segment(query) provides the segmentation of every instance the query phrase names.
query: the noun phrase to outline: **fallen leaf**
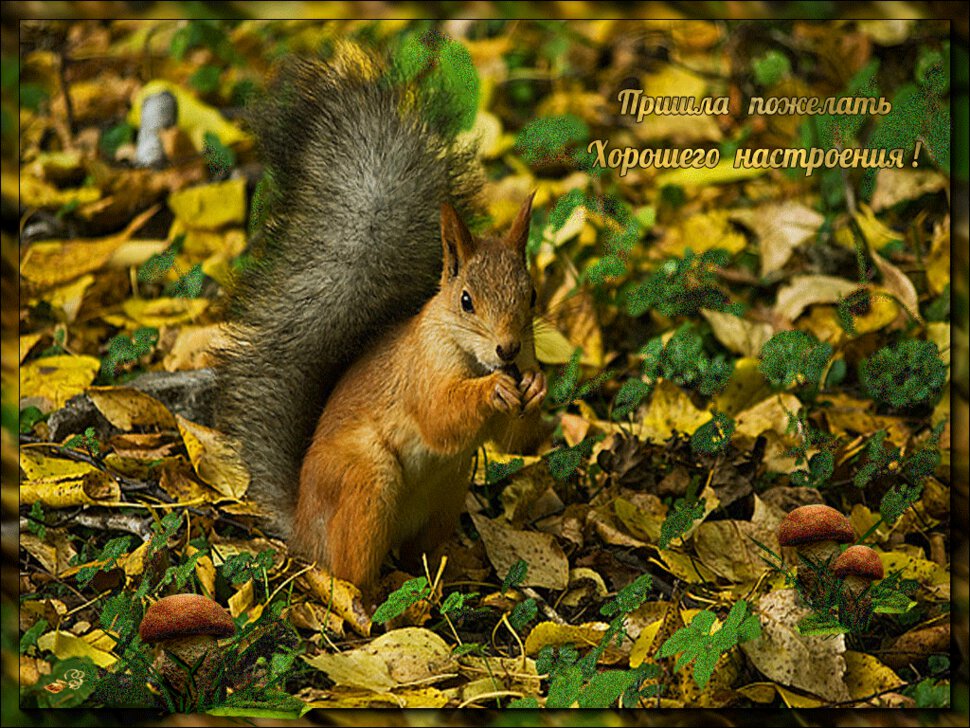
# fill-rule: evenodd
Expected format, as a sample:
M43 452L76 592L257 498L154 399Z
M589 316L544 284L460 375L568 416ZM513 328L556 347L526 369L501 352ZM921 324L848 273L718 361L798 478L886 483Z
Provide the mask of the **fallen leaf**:
M555 538L548 534L514 529L478 514L472 514L472 519L483 540L490 561L498 574L504 575L522 558L530 565L523 585L537 586L555 589L562 589L568 586L569 562Z
M774 333L772 328L769 324L750 321L734 315L708 309L701 309L700 312L710 325L716 339L730 350L744 357L758 357L764 344Z
M905 684L893 671L874 656L866 653L847 650L844 654L846 665L845 679L851 698L855 700L861 700L889 690L893 690Z
M162 403L141 391L125 387L90 387L85 392L90 400L112 425L124 431L129 431L136 427L143 428L157 428L163 430L173 430L177 427L174 417Z
M651 396L644 419L634 429L639 438L655 442L664 442L670 439L675 432L689 435L712 418L712 413L697 408L686 393L679 386L661 378L656 385Z
M766 594L759 599L757 606L762 628L762 636L758 639L742 643L741 648L757 670L769 679L783 686L801 689L832 703L850 699L845 680L846 669L844 635L830 636L804 636L797 633L796 624L810 611L796 604L796 590L784 589Z
M86 657L100 667L107 668L114 664L118 660L111 652L115 642L108 634L101 630L93 630L81 638L62 631L51 631L38 638L37 645L41 650L52 651L61 661L74 657Z
M48 401L50 409L58 409L64 406L70 398L83 392L94 380L101 367L100 359L88 356L56 355L35 359L20 367L20 394L21 398L32 397L40 397Z
M216 430L192 422L176 414L177 425L194 469L201 479L225 497L235 500L240 500L249 488L250 476L238 453L238 449L228 437Z
M820 303L835 303L859 288L859 284L850 280L824 275L805 275L801 276L793 276L789 284L779 289L776 300L775 311L778 315L789 321L794 321L807 307Z
M924 169L912 170L892 168L883 168L876 174L875 191L871 200L871 208L877 212L893 206L900 202L917 199L923 195L940 191L946 189L948 183L944 175L934 170Z
M580 625L558 624L554 622L546 621L538 624L531 630L525 641L525 651L527 655L536 655L545 646L559 646L571 644L581 649L599 644L604 634L609 627L606 623L599 622L585 623Z
M190 187L173 192L169 197L168 203L177 220L189 227L207 230L215 230L227 225L243 225L246 219L246 178L238 178L225 181Z
M765 277L783 268L799 245L814 236L825 219L821 214L799 202L788 201L779 203L771 203L751 209L734 210L731 214L731 218L740 222L758 235L761 263L760 276Z

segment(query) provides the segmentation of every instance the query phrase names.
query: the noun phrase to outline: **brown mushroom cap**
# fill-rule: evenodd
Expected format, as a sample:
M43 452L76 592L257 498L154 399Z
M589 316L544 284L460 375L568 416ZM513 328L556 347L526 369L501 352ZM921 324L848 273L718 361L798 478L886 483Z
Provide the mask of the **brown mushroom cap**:
M847 543L855 540L853 529L848 519L838 511L826 505L813 504L799 507L788 513L779 526L778 531L778 541L781 546L795 546L829 540L841 543Z
M883 565L877 552L867 546L857 545L849 548L838 557L833 564L832 570L835 575L841 578L856 576L871 580L881 580L884 575Z
M197 594L178 594L161 599L150 606L139 627L139 633L143 641L149 643L195 636L227 637L235 633L235 626L229 613L215 601Z

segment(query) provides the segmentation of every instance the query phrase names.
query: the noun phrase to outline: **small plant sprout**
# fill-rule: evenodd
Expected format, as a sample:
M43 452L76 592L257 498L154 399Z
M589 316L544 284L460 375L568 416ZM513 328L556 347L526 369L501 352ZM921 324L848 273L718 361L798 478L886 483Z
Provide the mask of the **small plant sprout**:
M856 545L850 547L837 558L832 565L832 573L842 580L843 594L842 607L846 613L842 616L856 626L867 622L872 610L872 601L868 594L872 583L883 578L884 570L882 562L877 552L867 546Z
M235 626L228 612L212 599L196 594L179 594L160 599L148 608L139 628L139 634L144 642L155 645L156 652L155 669L167 685L182 696L189 696L191 703L208 700L217 686L215 678L222 667L216 640L235 634Z
M850 522L843 514L831 507L818 504L812 504L794 509L782 521L778 529L778 541L781 546L795 547L800 560L797 583L803 590L802 594L810 602L822 596L827 590L826 580L822 576L839 553L841 544L850 543L856 539Z

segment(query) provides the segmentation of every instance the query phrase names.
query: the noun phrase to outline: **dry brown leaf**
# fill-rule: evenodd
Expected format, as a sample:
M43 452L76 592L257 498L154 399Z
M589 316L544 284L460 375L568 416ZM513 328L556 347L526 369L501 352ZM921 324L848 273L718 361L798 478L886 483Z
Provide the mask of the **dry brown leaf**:
M753 209L738 210L731 212L731 219L737 220L756 233L759 239L761 266L760 274L763 278L783 268L799 245L814 236L825 219L821 214L799 202L787 201L759 206Z
M477 531L482 537L490 561L498 574L504 575L522 558L530 565L523 585L545 587L555 589L563 589L568 585L569 563L564 553L555 538L548 534L513 529L478 514L471 514Z
M762 636L758 639L742 643L741 649L764 676L780 685L800 689L831 702L841 702L850 698L845 681L846 665L844 636L804 636L797 633L796 624L810 612L797 604L795 590L783 589L762 596L758 601L757 608L762 628Z
M806 308L819 303L835 303L859 288L859 284L850 280L824 275L804 275L793 277L788 285L781 288L777 295L775 311L778 315L789 321L794 321Z

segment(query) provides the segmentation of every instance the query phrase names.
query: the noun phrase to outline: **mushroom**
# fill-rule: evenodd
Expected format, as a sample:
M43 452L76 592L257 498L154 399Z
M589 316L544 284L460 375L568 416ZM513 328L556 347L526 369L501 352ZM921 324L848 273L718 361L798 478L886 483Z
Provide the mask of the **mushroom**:
M872 603L868 593L864 596L873 581L881 580L884 575L883 565L877 552L866 546L856 545L850 547L837 558L832 566L832 571L842 582L847 599L843 601L843 606L852 623L857 624L863 623L871 612Z
M235 626L229 613L212 599L196 594L179 594L160 599L149 607L139 627L139 634L144 642L155 645L156 655L155 668L170 686L180 693L202 697L211 695L219 665L217 639L230 636L235 633ZM168 655L173 655L194 670L194 687L185 668Z
M798 583L803 587L803 596L810 602L825 595L827 588L826 580L819 580L814 577L822 572L839 553L839 544L854 542L855 536L851 523L842 513L826 505L814 504L799 507L788 513L779 526L778 531L778 541L781 546L795 547L798 554L813 565L813 570L807 574L804 568L799 568Z

